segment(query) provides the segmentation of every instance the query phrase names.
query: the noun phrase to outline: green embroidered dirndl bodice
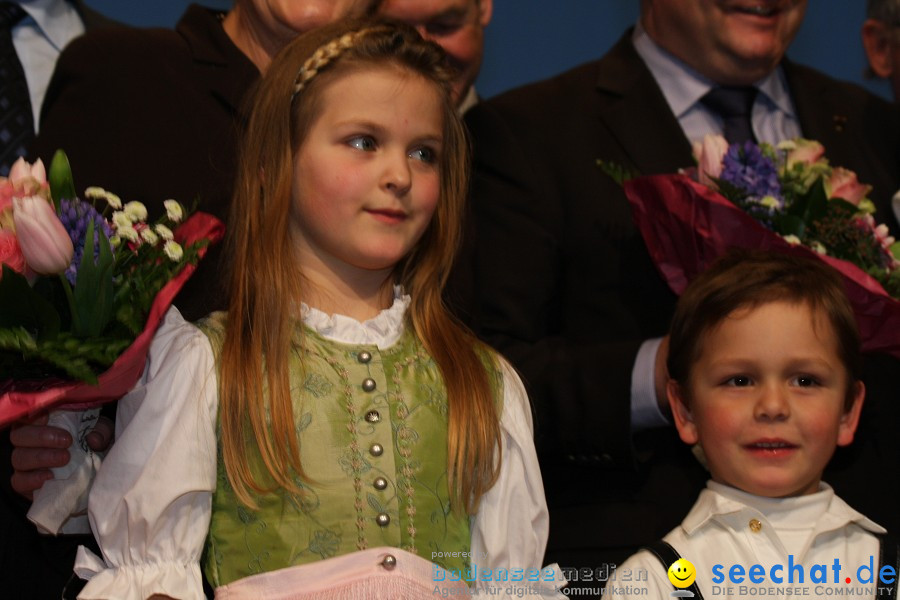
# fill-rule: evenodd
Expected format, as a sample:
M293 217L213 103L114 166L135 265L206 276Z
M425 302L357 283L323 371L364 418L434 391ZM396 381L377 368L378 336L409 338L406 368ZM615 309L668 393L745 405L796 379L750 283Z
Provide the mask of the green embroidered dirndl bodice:
M445 388L437 365L408 328L392 347L382 350L373 345L351 345L327 340L304 326L293 356L290 373L295 422L306 479L295 481L305 494L299 497L282 490L256 497L259 510L251 510L238 502L227 479L220 450L211 521L204 562L206 575L215 587L244 577L380 546L400 547L449 569L468 569L470 542L469 520L464 511L451 511L447 482L447 434L448 408ZM199 324L210 339L218 359L223 333L221 312ZM258 455L253 474L264 473Z

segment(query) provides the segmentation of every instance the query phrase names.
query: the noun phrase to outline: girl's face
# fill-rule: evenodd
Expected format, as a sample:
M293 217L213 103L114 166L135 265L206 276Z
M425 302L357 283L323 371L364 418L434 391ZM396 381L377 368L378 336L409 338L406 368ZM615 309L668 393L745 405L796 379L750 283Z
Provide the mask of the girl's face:
M440 196L440 156L442 149L442 99L436 86L419 76L392 66L366 68L339 75L324 88L319 99L320 111L294 158L292 194L294 227L299 241L299 261L303 268L324 267L332 272L343 273L347 270L389 271L414 248L429 223Z

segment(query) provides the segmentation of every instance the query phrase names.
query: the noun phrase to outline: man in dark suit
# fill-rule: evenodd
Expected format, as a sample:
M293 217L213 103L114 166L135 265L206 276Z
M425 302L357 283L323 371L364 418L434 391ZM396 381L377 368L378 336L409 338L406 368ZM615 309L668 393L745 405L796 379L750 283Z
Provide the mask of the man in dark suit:
M474 243L464 254L456 279L466 310L482 336L510 358L524 378L536 408L537 441L551 517L551 533L546 561L583 569L575 573L583 586L591 586L605 562L620 562L640 545L656 540L681 521L708 476L666 423L665 335L675 298L652 265L622 190L596 166L598 159L647 174L670 173L692 165L691 141L724 130L725 119L703 103L705 94L720 85L750 89L752 136L770 142L800 135L822 141L833 164L856 170L861 181L873 184L879 219L897 227L886 204L900 181L900 126L894 109L860 89L787 61L783 56L803 18L806 1L642 0L640 21L604 57L548 80L509 92L473 108L466 117L475 145L475 178L473 183ZM876 520L898 520L886 501L873 499L870 486L837 491L846 499ZM897 452L894 446L866 448L841 463L853 472L847 487L853 487L859 462Z

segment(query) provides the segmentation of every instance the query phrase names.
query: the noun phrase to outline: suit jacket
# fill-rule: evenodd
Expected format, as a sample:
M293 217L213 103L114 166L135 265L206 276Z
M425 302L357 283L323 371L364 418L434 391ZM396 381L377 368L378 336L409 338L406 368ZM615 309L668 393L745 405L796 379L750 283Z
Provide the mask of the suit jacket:
M598 159L625 166L645 174L670 173L693 164L691 148L653 77L632 46L629 31L602 59L481 103L465 116L475 147L471 240L454 280L460 286L455 290L480 335L511 359L527 383L536 411L536 440L541 460L552 523L547 560L571 566L596 568L603 561L619 562L640 545L661 537L681 521L707 477L671 428L632 434L630 430L630 393L633 364L642 340L665 335L676 298L658 274L632 221L631 209L621 189L596 166ZM890 106L854 87L785 61L783 65L805 136L822 141L834 163L856 170L861 180L875 185L881 220L886 218L885 201L898 186L900 147L896 114Z

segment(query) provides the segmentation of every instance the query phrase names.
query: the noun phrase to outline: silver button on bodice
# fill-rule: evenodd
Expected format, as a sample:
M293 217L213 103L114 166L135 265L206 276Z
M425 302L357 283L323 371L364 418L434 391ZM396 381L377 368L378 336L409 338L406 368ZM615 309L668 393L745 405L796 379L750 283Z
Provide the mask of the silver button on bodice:
M394 556L389 554L390 555L385 556L381 564L385 570L392 570L397 566L397 561Z
M379 477L374 480L373 485L377 490L383 490L387 488L387 481L384 477Z
M369 410L365 416L365 420L370 423L376 423L381 420L380 413L376 410Z
M363 351L359 353L357 357L359 362L365 364L370 362L372 358L371 352Z
M376 388L376 383L374 379L370 378L363 379L362 386L363 390L367 392L373 392Z
M382 445L377 443L373 443L370 447L369 451L371 455L377 457L383 454L384 449Z
M391 520L389 515L385 513L379 513L376 518L376 521L379 526L384 527L388 526Z

